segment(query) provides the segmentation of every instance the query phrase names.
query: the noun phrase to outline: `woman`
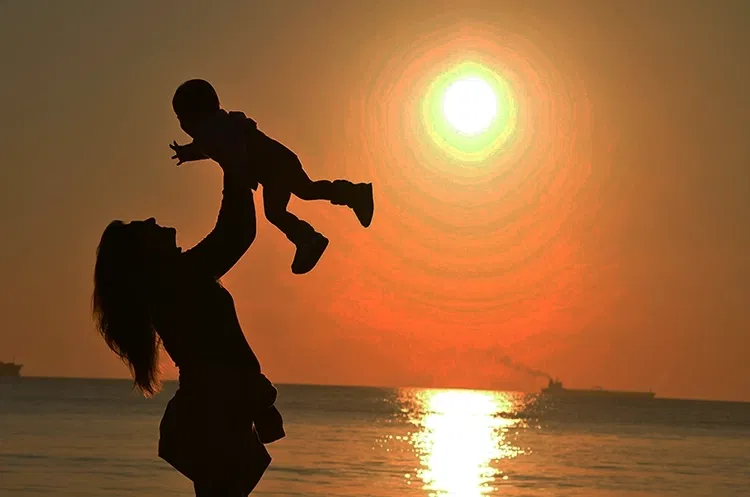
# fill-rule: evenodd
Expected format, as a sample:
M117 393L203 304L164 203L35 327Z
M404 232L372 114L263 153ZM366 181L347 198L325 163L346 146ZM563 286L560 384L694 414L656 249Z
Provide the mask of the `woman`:
M136 385L147 397L158 391L158 351L162 345L179 369L179 389L168 404L160 425L159 456L193 481L197 497L246 497L255 487L272 460L263 444L278 440L284 436L282 420L274 405L277 391L261 372L260 364L247 342L238 321L232 297L218 280L236 264L255 238L255 212L250 179L224 169L222 202L217 222L210 234L193 248L183 251L176 245L176 229L158 225L153 218L129 223L114 221L105 229L98 248L94 276L93 310L98 330L111 349L129 366Z

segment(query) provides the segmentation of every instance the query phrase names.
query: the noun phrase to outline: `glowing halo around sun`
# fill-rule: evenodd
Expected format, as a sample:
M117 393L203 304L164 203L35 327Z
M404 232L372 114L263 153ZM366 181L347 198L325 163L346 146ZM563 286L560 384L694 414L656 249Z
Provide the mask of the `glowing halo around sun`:
M437 348L436 337L478 334L487 338L503 329L503 344L510 347L533 334L583 325L597 313L606 314L616 289L591 283L603 273L590 259L598 209L603 197L599 182L608 174L606 157L599 156L595 175L592 154L593 114L586 87L566 58L552 43L543 48L544 37L517 25L520 33L531 33L537 40L482 22L456 25L448 16L442 28L432 19L428 33L408 29L388 36L360 58L365 63L357 77L358 90L341 104L346 116L339 139L345 146L320 158L321 164L342 164L342 152L352 169L336 166L325 173L374 183L376 208L372 228L360 231L341 228L337 220L323 227L336 238L336 271L330 270L331 298L327 312L346 329L378 330L380 337L412 335ZM462 130L446 116L446 94L455 82L479 79L493 89L496 109Z
M465 62L441 74L429 87L423 101L423 117L427 133L440 148L451 157L463 162L483 162L502 149L511 138L516 126L517 118L517 107L508 82L489 68L475 62Z

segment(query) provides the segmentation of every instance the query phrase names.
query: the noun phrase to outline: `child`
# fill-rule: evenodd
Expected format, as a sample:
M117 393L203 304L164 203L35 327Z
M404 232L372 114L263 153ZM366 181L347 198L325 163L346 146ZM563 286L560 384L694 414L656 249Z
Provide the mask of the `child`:
M185 82L177 88L172 103L182 129L193 138L193 142L186 145L171 144L177 164L209 158L220 164L239 161L254 180L256 189L259 182L263 187L264 212L267 220L279 228L297 248L291 267L293 274L304 274L313 269L330 242L309 224L286 210L292 193L302 200L327 200L336 205L344 205L352 209L364 228L370 225L374 209L372 183L355 183L345 180L326 180L312 181L305 172L296 154L280 143L261 132L254 121L241 112L228 112L221 108L218 96L211 84L204 80L194 79Z

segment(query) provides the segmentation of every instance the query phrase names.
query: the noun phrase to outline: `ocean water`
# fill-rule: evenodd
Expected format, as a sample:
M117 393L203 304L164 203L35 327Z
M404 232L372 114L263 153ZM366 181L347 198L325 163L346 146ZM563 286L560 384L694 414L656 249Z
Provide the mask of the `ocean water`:
M274 461L253 496L368 496L375 497L448 496L459 497L516 496L750 496L750 404L670 400L628 403L551 403L532 394L483 391L367 388L279 385L279 407L285 419L288 438L268 446ZM125 380L96 380L24 378L0 380L0 497L192 496L192 484L156 456L159 419L177 384L167 382L164 392L150 401L137 396Z

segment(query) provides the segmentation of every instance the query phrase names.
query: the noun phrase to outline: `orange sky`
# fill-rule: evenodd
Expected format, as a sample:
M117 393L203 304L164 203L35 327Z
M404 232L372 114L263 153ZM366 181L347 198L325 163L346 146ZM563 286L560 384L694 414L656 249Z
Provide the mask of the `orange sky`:
M117 3L90 1L0 3L0 107L3 113L0 270L0 359L24 362L26 375L125 376L125 371L94 331L89 312L94 251L103 227L111 220L153 217L178 229L178 243L189 248L213 227L220 197L220 172L208 162L173 168L167 143L187 141L170 110L171 93L182 80L199 76L214 81L226 108L246 111L269 134L297 151L311 177L375 182L376 212L372 227L362 230L351 213L325 203L293 201L290 208L329 237L332 243L318 267L305 277L290 274L293 246L260 215L258 240L224 282L234 295L244 330L269 376L276 382L483 387L536 390L544 381L505 367L503 356L560 377L571 386L649 389L668 396L750 400L750 310L744 306L750 296L750 181L748 69L739 47L750 46L746 3L662 3L542 2L533 8L523 3L457 2L339 2L243 2ZM471 52L512 75L519 113L519 130L508 148L474 169L441 156L413 112L428 81L447 59Z

